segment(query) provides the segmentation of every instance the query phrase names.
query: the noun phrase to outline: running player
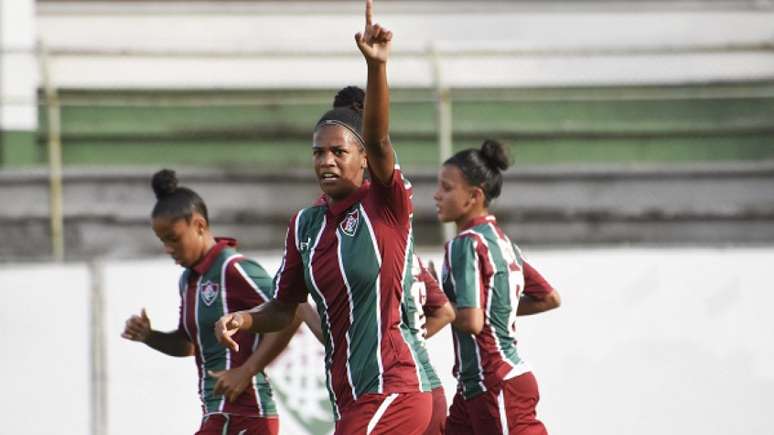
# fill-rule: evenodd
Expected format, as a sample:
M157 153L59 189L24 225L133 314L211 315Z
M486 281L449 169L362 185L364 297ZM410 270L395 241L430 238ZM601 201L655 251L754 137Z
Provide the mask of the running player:
M536 407L539 397L536 380L525 362L517 352L515 332L516 316L542 312L559 306L559 296L539 273L525 261L520 251L506 236L488 210L490 202L501 194L502 172L509 164L503 145L494 141L485 141L479 150L470 149L459 152L445 162L439 172L438 187L434 197L441 222L455 222L458 230L457 236L446 244L442 280L443 288L456 310L456 318L452 325L456 360L453 372L458 380L458 390L450 409L446 430L447 435L472 434L480 435L503 434L538 435L548 433L536 416Z
M417 352L417 356L427 373L430 381L433 404L431 422L423 435L439 435L444 434L447 414L447 402L442 384L430 360L423 342L434 335L441 329L454 320L454 310L443 292L434 276L425 267L418 256L414 255L412 263L412 273L414 281L411 287L411 298L406 298L407 305L402 308L409 322L411 331L422 344L422 348ZM299 315L319 341L324 344L324 338L319 314L308 304L304 304L299 307Z
M144 309L127 321L122 337L130 340L142 342L154 349L169 355L183 357L195 355L199 377L199 392L202 404L203 420L197 435L246 434L278 434L279 422L270 384L263 370L285 347L301 321L296 319L280 332L259 336L242 332L233 337L241 346L241 350L230 350L218 343L213 332L214 324L224 313L253 307L266 301L274 294L271 279L260 265L238 253L235 239L213 237L210 230L206 203L192 190L178 185L174 171L163 170L153 175L152 186L158 199L152 213L153 230L164 246L166 253L185 269L179 281L179 290L181 298L179 325L175 331L163 332L152 329L150 320Z
M284 328L293 317L297 307L311 292L322 320L326 354L327 382L336 420L335 434L422 434L430 422L432 407L431 388L427 372L416 357L421 346L402 312L405 298L410 298L411 262L413 248L411 187L400 171L389 136L389 93L385 74L393 33L372 22L372 0L367 0L365 31L356 35L356 42L366 61L368 79L363 113L355 100L350 108L336 108L324 114L315 127L312 149L315 173L326 200L324 204L303 209L292 217L289 225L283 262L275 278L276 298L253 311L225 315L215 327L222 342L235 346L230 336L239 330L268 331ZM366 167L369 171L370 182L364 179Z

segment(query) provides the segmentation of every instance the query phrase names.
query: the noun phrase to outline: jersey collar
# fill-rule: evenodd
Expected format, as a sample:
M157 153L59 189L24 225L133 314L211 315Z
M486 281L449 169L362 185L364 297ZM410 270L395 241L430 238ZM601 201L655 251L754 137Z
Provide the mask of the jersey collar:
M224 237L215 237L216 243L198 263L191 268L199 275L204 275L210 268L217 257L225 248L230 247L236 248L237 244L236 239Z
M474 218L469 221L459 230L460 232L481 224L492 222L490 223L496 223L496 219L494 215L488 214L490 215L479 216Z
M349 209L354 203L362 199L368 191L370 187L370 180L364 180L363 184L359 188L344 199L334 204L330 204L330 199L326 198L328 209L333 216L339 216Z

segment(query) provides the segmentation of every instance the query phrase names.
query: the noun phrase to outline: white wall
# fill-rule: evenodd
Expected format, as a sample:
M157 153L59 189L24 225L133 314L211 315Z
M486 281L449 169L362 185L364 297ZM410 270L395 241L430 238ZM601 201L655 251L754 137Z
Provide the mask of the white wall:
M36 93L38 81L38 69L34 53L36 37L35 0L2 0L0 4L0 130L31 131L37 127L37 108Z
M332 4L321 2L288 6L280 3L206 3L72 4L42 4L38 16L39 37L54 49L70 53L57 56L53 66L56 83L63 87L181 88L310 87L339 87L344 83L364 83L366 72L351 36L363 27L362 1ZM729 46L770 42L774 10L767 4L713 7L708 1L685 8L667 4L543 4L519 5L488 2L399 2L384 4L376 3L376 20L395 31L394 55L389 75L394 86L431 86L433 79L433 68L423 54L432 43L445 52L473 48L531 50L538 49L679 47L684 45ZM774 74L774 58L764 51L743 51L630 55L615 52L604 56L572 55L458 55L442 57L443 79L453 87L542 86L703 82L723 80L768 79ZM203 51L242 53L268 50L276 53L267 57L175 57L168 52ZM150 51L158 55L98 56L89 50ZM282 55L285 51L311 53L306 55Z
M769 404L774 403L774 319L769 314L774 294L769 272L774 261L774 248L619 249L526 250L527 256L561 292L564 306L552 313L519 319L520 349L534 369L542 392L538 413L553 434L623 434L770 434L774 423ZM7 302L0 305L0 370L8 374L7 393L0 398L0 409L13 416L0 430L0 434L31 433L85 434L88 426L88 276L84 266L20 265L0 265L0 297ZM191 434L200 422L193 361L167 357L119 337L125 318L145 305L156 329L172 329L177 325L177 268L166 258L106 263L105 270L110 435L142 433ZM299 336L290 344L294 347L269 371L278 389L291 390L322 376L321 348L307 336ZM430 354L451 398L455 386L450 374L453 350L447 329L429 341ZM320 390L291 395L308 419L320 414L326 393ZM285 434L303 433L284 404L281 425ZM257 255L268 271L277 268L278 253ZM41 318L56 322L55 326L40 327ZM425 253L424 258L439 260L437 253ZM311 364L312 371L298 370L299 365Z

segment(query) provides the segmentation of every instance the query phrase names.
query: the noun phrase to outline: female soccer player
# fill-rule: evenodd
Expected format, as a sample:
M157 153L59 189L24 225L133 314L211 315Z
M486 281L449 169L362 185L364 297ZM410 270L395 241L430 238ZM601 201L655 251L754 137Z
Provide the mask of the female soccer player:
M435 200L439 219L443 222L454 222L458 230L457 236L446 244L442 283L445 292L455 306L456 318L452 324L456 359L454 373L458 380L458 390L450 409L446 430L446 434L508 434L531 435L547 434L546 429L536 417L535 408L539 398L536 380L517 351L515 332L515 316L537 313L559 307L559 296L539 273L525 261L520 251L507 237L488 210L490 202L501 194L502 172L509 164L503 145L494 141L485 141L479 149L469 149L459 152L447 160L440 169Z
M425 267L418 256L414 255L412 263L412 273L414 281L411 287L411 298L407 298L403 310L411 321L411 331L423 345L416 356L427 372L431 387L433 407L431 421L423 435L442 435L445 431L447 412L447 403L444 390L425 348L424 341L434 335L441 329L454 320L454 310L435 278ZM304 321L315 336L321 343L325 343L319 314L308 304L304 304L299 307L299 315Z
M147 344L151 348L172 356L185 357L195 355L199 376L199 392L202 403L203 419L198 435L213 435L246 433L255 434L278 434L279 422L270 384L262 371L285 347L300 323L300 319L292 321L283 331L259 336L243 332L234 336L234 340L241 345L241 350L228 349L217 342L213 330L215 322L225 313L253 307L266 301L274 294L271 279L260 265L238 253L235 239L215 238L210 231L206 204L197 193L185 187L178 187L175 172L163 169L153 176L152 185L157 201L152 213L153 230L164 246L166 253L185 269L179 281L181 301L178 329L170 332L162 332L152 329L150 320L144 309L127 321L122 337Z
M312 147L314 170L327 201L300 211L290 219L283 262L275 278L275 299L253 311L225 315L216 326L216 333L225 344L236 346L230 336L239 330L270 331L283 328L292 319L298 304L304 302L310 292L315 301L324 327L327 381L336 421L336 434L422 434L429 424L432 408L429 379L416 354L422 345L411 332L410 319L402 314L404 300L411 297L411 261L413 249L411 188L399 169L389 137L389 93L385 74L393 33L372 22L372 3L366 2L365 32L356 34L356 42L366 61L368 80L363 114L356 103L350 108L337 108L325 113L315 126ZM370 175L370 182L364 179L366 167Z

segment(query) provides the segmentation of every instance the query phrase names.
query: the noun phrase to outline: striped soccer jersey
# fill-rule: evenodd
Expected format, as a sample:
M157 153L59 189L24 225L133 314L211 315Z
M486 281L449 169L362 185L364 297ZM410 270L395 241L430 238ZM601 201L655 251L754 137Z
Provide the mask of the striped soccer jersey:
M516 344L516 315L520 296L525 293L540 300L553 290L541 275L526 262L517 246L511 242L497 224L493 215L478 217L463 228L457 236L446 244L442 280L444 291L457 308L482 308L484 315L484 327L478 335L463 333L453 328L455 356L454 374L464 397L468 399L489 390L501 382L529 371L527 364L519 356Z
M366 182L346 199L330 205L323 201L300 211L291 218L286 239L284 258L275 279L275 297L285 303L303 303L310 292L320 315L325 348L327 384L336 420L340 419L342 409L367 393L387 394L430 390L429 380L423 365L417 362L417 353L421 348L418 338L412 333L409 316L404 311L411 296L411 260L413 253L411 187L396 165L390 185Z
M448 299L441 289L438 283L424 266L418 256L414 255L412 263L412 273L414 281L411 288L411 298L405 298L407 305L404 309L410 329L417 339L420 346L417 352L418 359L424 367L433 390L443 385L430 361L425 345L426 331L426 316L430 313L447 303Z
M267 417L276 416L277 412L268 378L262 372L255 375L252 384L233 402L228 402L223 395L214 395L213 391L216 381L208 372L215 372L240 366L246 361L258 345L261 336L241 331L234 336L240 347L239 352L235 352L218 343L214 333L214 323L226 313L250 309L268 300L273 294L271 278L259 264L243 256L236 251L236 240L227 238L218 238L215 245L197 265L184 271L180 280L181 305L179 326L195 346L195 355L199 378L199 393L204 415L223 413L252 417Z

